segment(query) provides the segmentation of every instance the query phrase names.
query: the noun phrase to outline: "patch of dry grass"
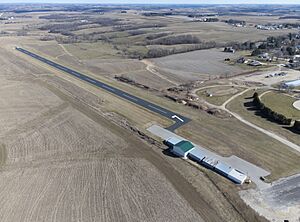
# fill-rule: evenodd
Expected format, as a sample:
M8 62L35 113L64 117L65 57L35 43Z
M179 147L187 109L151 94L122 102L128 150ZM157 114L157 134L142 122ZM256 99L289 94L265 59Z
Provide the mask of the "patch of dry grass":
M229 103L227 108L236 113L237 113L250 122L251 122L263 128L271 131L286 138L292 142L297 144L300 145L300 140L298 135L292 132L288 129L281 126L276 123L271 122L266 119L261 117L261 116L257 115L255 110L248 109L248 107L244 106L252 102L252 96L254 92L254 90L252 90L238 97L234 100ZM259 92L259 94L261 93L263 92Z
M241 92L242 88L229 86L216 86L216 87L205 89L197 91L197 95L201 98L202 98L209 103L216 105L221 105L229 99L234 95L240 92ZM211 95L213 96L208 96Z
M270 179L274 180L300 172L300 165L298 164L300 160L300 155L295 150L289 149L284 145L277 141L255 130L254 130L234 119L223 120L219 120L216 125L216 119L207 117L200 120L195 120L179 129L178 133L184 137L189 139L192 141L224 156L235 155L246 160L271 172Z

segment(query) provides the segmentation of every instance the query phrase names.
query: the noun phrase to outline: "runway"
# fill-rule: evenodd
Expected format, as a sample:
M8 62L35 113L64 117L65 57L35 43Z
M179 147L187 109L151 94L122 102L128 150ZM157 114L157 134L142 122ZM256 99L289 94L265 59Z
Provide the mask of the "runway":
M188 118L169 110L140 98L114 87L92 78L88 76L83 74L61 65L38 55L22 48L16 46L16 50L30 56L59 70L69 74L84 81L96 86L126 100L138 105L146 109L165 117L174 121L174 124L167 128L168 130L173 131L187 123L192 120Z

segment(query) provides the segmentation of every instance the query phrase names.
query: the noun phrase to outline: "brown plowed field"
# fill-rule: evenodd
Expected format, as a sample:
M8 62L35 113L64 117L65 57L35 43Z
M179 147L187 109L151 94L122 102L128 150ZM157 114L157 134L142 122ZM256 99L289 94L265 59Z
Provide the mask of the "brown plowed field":
M68 161L44 164L39 167L32 167L24 169L16 169L3 172L1 176L0 189L0 203L2 207L0 209L1 221L6 222L10 221L35 222L50 221L54 222L75 221L103 221L107 222L112 221L182 221L201 221L198 215L193 211L182 197L177 193L169 182L148 162L144 160L138 159L123 158L119 159L114 158L108 159Z
M95 100L95 96L85 91L76 91L65 82L65 88L60 90L54 87L57 79L42 67L38 73L35 66L31 70L27 64L22 70L14 64L15 56L7 52L11 57L0 54L4 68L0 73L0 124L0 222L41 222L45 221L58 222L81 221L138 221L203 221L195 207L189 204L190 193L193 188L183 177L159 156L154 153L151 148L123 129L109 122L98 113L85 104ZM179 190L173 186L174 181L170 182L168 176L178 182ZM83 98L73 96L77 94Z

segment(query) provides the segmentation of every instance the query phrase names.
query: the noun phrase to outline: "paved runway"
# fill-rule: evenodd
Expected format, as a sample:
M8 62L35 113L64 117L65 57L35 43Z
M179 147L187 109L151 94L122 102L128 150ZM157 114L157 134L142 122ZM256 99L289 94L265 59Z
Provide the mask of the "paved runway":
M125 92L121 90L94 79L88 76L78 72L71 69L49 60L42 57L27 50L17 47L16 50L28 55L57 69L67 73L89 83L107 91L115 95L145 108L153 112L162 115L176 122L166 129L173 131L190 121L190 119L159 106L147 101Z

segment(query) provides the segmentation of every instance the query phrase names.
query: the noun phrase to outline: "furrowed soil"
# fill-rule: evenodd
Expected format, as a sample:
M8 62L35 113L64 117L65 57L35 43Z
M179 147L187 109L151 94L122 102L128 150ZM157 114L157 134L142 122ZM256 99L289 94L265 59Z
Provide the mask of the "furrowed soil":
M223 76L221 77L236 75L244 72L245 71L235 66L224 63L224 59L228 58L232 59L236 59L237 55L230 53L225 53L220 50L222 49L213 49L211 50L202 50L191 52L168 56L151 60L155 65L161 69L166 72L171 73L178 79L182 81L206 80L212 77Z
M0 211L2 221L91 221L221 221L225 218L229 221L245 221L245 215L239 212L205 174L200 172L192 166L169 155L165 155L165 151L156 146L150 146L141 141L129 131L114 124L105 119L108 113L114 112L105 108L111 104L125 104L124 110L134 106L123 101L93 87L60 74L35 63L28 63L24 57L3 49L4 53L0 54L5 72L1 74L3 118L9 117L2 127L0 136L1 152L0 187L0 202L3 207ZM256 213L239 202L239 208L255 217ZM16 121L13 116L23 116L22 121ZM138 112L150 115L155 115L143 110ZM262 217L256 221L265 221ZM9 82L14 87L7 87ZM235 200L241 200L236 195ZM226 180L226 184L232 183Z
M0 54L1 58L10 55L11 59L4 60L7 67L11 67L10 72L1 72L1 116L2 120L0 138L1 142L0 201L1 207L0 212L1 222L64 221L203 221L196 206L190 205L188 200L193 197L190 193L194 188L175 170L166 163L161 157L154 155L151 148L124 130L109 122L86 106L50 86L45 88L46 83L41 83L34 75L40 76L33 69L23 68L21 73L13 64L17 59L7 51L6 56ZM173 181L169 181L168 177L172 177ZM171 185L176 181L176 186Z
M156 24L167 23L163 28L139 28L135 29L146 33L135 36L126 31L115 31L113 27L87 26L83 29L70 32L84 34L100 31L98 37L106 37L112 39L111 43L103 41L81 43L59 44L55 41L39 41L45 37L65 37L40 30L40 26L51 23L50 20L38 18L49 13L28 13L28 17L18 17L12 22L0 21L1 30L9 34L1 34L0 73L0 100L1 104L0 133L0 221L29 221L102 221L267 221L245 204L236 191L253 187L254 185L236 186L219 175L176 158L166 151L162 145L148 145L133 134L143 137L147 127L155 122L165 127L172 123L168 120L57 70L15 51L13 47L20 46L112 85L193 119L191 123L178 130L179 134L222 155L236 155L271 171L270 179L273 180L299 172L299 155L280 143L231 118L222 119L209 115L205 112L186 107L156 96L153 91L145 90L117 81L114 76L123 76L137 82L159 90L194 80L202 80L239 74L244 71L241 67L230 65L224 62L225 58L236 59L238 55L222 53L219 49L198 51L150 60L150 65L137 59L130 59L123 54L122 49L139 53L145 53L146 47L134 44L145 41L147 34L164 31L180 34L192 34L205 41L216 41L220 43L235 40L242 41L266 38L271 35L279 35L285 31L257 31L256 27L237 28L221 22L211 23L184 22L182 18L166 17L147 17L133 11L127 13L108 13L104 15L93 14L97 17L121 18L136 24ZM258 23L262 15L248 18ZM126 127L121 128L106 119L113 122Z

